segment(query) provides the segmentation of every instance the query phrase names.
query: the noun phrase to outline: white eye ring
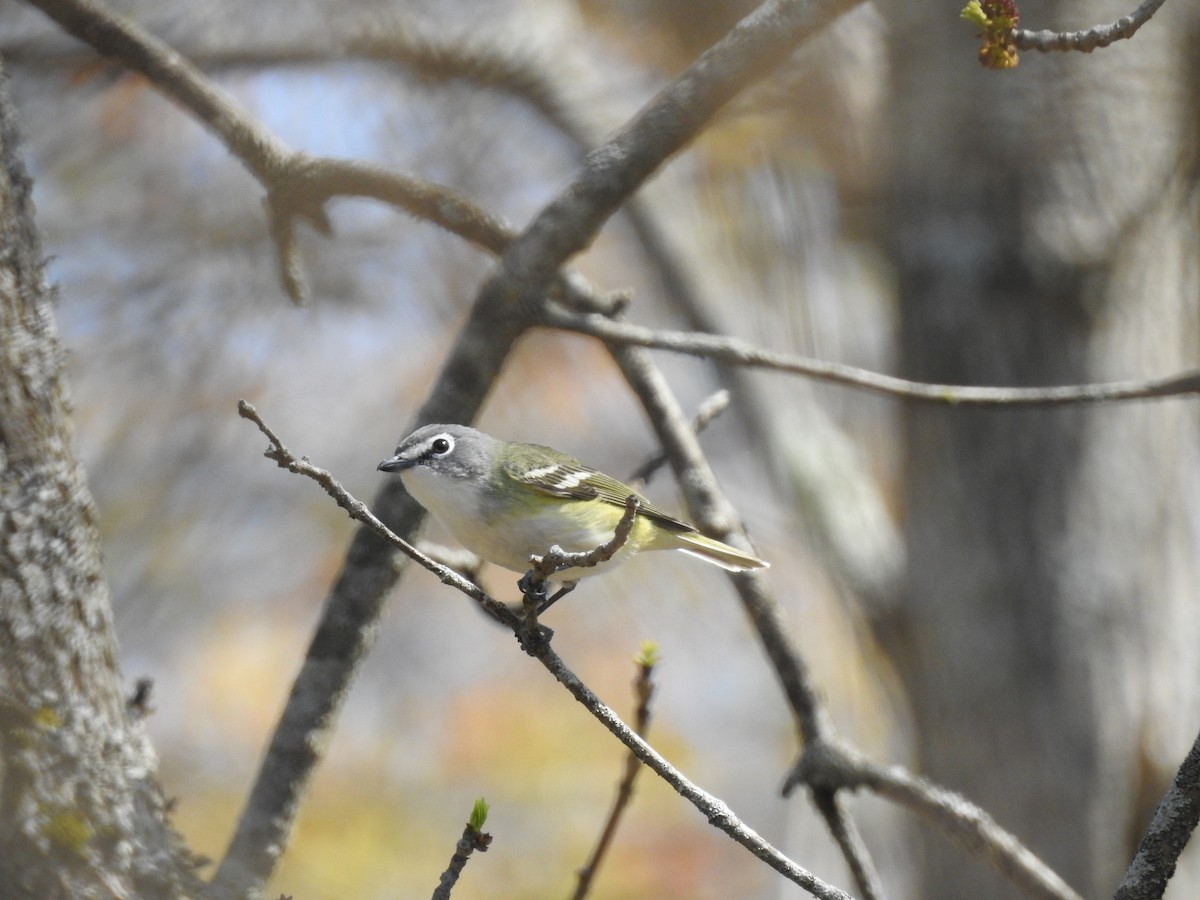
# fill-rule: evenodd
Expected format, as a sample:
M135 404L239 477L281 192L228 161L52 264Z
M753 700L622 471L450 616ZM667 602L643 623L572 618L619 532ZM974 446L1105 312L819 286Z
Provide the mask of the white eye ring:
M455 446L453 438L447 434L440 434L433 439L430 444L431 455L437 457L443 457L451 453Z

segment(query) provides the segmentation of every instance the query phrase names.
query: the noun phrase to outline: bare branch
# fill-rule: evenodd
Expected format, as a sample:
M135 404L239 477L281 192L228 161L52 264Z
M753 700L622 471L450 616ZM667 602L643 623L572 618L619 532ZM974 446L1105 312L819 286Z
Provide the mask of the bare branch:
M1034 31L1023 29L1013 30L1013 43L1018 49L1044 52L1057 51L1077 51L1089 53L1098 48L1106 47L1119 40L1131 38L1145 23L1149 21L1162 5L1165 0L1144 0L1133 12L1107 25L1096 26L1087 30L1071 32Z
M644 350L622 346L611 351L625 377L641 401L686 492L689 511L697 523L727 541L746 541L731 505L724 499L698 444L694 430L689 429L677 401L664 377ZM819 698L809 670L787 626L784 613L759 572L745 572L729 576L773 666L795 718L802 744L819 744L833 736L833 726ZM879 878L869 854L854 825L837 800L836 790L814 791L814 799L841 850L865 900L875 900L883 895Z
M652 348L722 360L738 365L774 370L904 400L959 406L1003 407L1044 406L1154 399L1200 394L1200 369L1161 378L1078 385L1027 388L949 385L916 382L847 365L766 350L738 338L657 330L613 320L599 314L579 314L548 306L543 313L543 324L594 336L611 345Z
M713 473L666 379L645 351L634 347L620 346L612 348L613 356L626 380L637 395L675 471L683 491L691 518L701 530L733 545L749 547L735 510L720 491ZM821 706L809 672L787 626L783 612L766 587L766 582L758 570L731 574L731 578L780 679L803 741L815 740L827 734L831 726Z
M1115 900L1154 900L1163 896L1167 885L1174 873L1178 859L1200 820L1200 734L1181 764L1171 785L1159 805L1120 886L1115 895Z
M833 790L815 789L811 791L813 802L842 853L857 886L864 900L884 900L885 894L880 877L864 841L854 821L846 810L840 793Z
M193 114L266 189L270 234L275 244L282 284L292 301L303 304L308 294L295 242L294 218L303 218L324 234L330 229L323 206L335 197L359 197L379 200L439 226L492 253L499 255L516 235L510 225L482 209L457 191L373 164L314 156L293 149L264 127L178 53L145 30L89 0L28 0L77 38L146 76L157 90ZM603 302L599 293L589 299Z
M804 661L786 625L783 613L759 572L731 574L732 581L776 671L796 720L806 750L796 774L785 785L785 794L801 781L809 785L865 897L882 894L870 857L849 820L836 804L836 791L864 784L904 804L906 795L897 788L891 793L865 780L867 773L887 771L893 780L879 779L879 784L916 785L925 789L917 793L927 804L916 808L929 814L940 809L936 801L951 801L942 820L953 838L972 851L987 858L1014 883L1038 897L1060 900L1079 900L1076 894L1050 869L1008 833L998 827L983 811L952 793L936 788L896 767L885 770L868 763L865 756L847 749L847 757L861 762L860 781L815 778L804 760L819 759L822 748L841 746ZM736 516L722 495L668 385L645 351L626 346L612 349L625 377L640 398L678 474L693 518L724 540L737 541Z
M783 789L785 796L801 783L815 790L834 791L864 787L907 808L938 828L970 853L988 862L1022 891L1039 900L1081 900L1078 894L1013 835L1001 827L982 809L961 796L913 775L900 766L883 766L871 760L863 753L836 739L808 744Z
M235 156L260 180L269 182L278 168L293 151L242 110L228 95L210 82L190 63L164 42L91 0L28 0L72 35L95 48L103 55L116 57L129 67L144 74L154 86L185 108L219 137Z
M728 408L730 401L730 392L725 389L720 389L701 402L691 423L692 430L698 435ZM658 453L639 466L625 482L635 487L646 484L661 467L669 462L668 455L664 453Z
M823 900L850 900L848 894L824 882L788 858L741 821L726 804L688 780L632 730L583 683L551 648L548 636L540 640L528 640L525 623L506 607L466 580L425 557L371 514L365 505L347 492L328 471L313 465L304 458L297 458L286 449L249 403L241 400L238 413L254 422L273 445L263 454L288 471L312 478L344 509L367 528L438 576L441 580L466 594L514 631L526 652L544 665L557 680L638 758L706 816L707 820L783 875Z
M634 781L641 768L638 758L631 752L627 755L624 773L619 783L613 803L596 845L588 860L577 872L577 885L572 900L582 900L588 894L595 875L610 846L624 812L632 798ZM634 686L637 703L635 714L634 731L645 739L650 719L650 704L654 691L652 676L657 662L657 653L653 643L644 646L637 659L638 673Z
M241 399L238 404L238 415L255 423L272 445L264 452L264 456L275 461L278 466L296 474L304 475L316 481L350 517L366 525L390 544L433 574L443 583L457 588L481 605L487 613L498 621L515 628L520 621L506 605L497 601L468 579L429 557L393 532L369 510L366 505L349 494L328 471L313 465L305 458L296 458L284 445L262 419L253 405Z
M724 832L762 861L816 897L831 900L849 900L849 895L837 888L827 884L786 857L740 820L726 804L688 780L623 722L584 685L546 643L527 650L541 662L567 690L627 746L634 755L705 815L710 823Z
M633 526L640 504L637 494L630 494L625 503L625 509L615 528L613 537L608 541L588 551L569 552L556 545L552 546L545 555L531 557L532 568L528 572L528 587L536 590L557 573L572 568L590 568L609 560L625 545Z

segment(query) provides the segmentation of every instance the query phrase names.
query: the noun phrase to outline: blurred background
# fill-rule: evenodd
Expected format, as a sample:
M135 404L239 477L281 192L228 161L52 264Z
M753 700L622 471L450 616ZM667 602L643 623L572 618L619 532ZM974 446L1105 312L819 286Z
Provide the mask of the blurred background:
M263 460L264 438L235 412L238 398L251 400L285 443L368 500L385 477L374 470L409 427L491 262L461 241L373 202L334 202L332 239L301 230L313 303L294 309L279 286L258 185L202 128L137 77L67 38L33 8L0 6L0 50L22 126L71 374L79 447L98 505L127 678L154 678L153 733L180 829L197 851L219 859L353 529L317 487ZM859 6L766 83L736 101L705 136L662 170L575 264L600 287L631 289L635 322L733 333L762 345L934 382L1046 385L1164 375L1197 365L1198 304L1196 9L1171 3L1131 41L1090 55L1026 56L1014 72L985 71L955 5L882 2ZM875 757L905 763L979 802L1087 896L1111 894L1161 793L1200 727L1200 618L1197 598L1200 448L1193 402L1003 412L929 408L664 354L657 358L688 409L725 386L733 404L702 436L721 482L741 511L839 728ZM371 160L453 187L520 227L566 183L583 154L755 6L747 2L477 0L154 3L109 4L173 45L289 144L316 153ZM492 849L469 863L455 898L565 897L599 832L623 763L623 749L460 594L414 572L394 595L371 656L354 688L272 890L307 899L419 896L432 890L477 795L491 801ZM778 796L797 749L791 714L722 573L675 553L639 559L583 586L549 615L559 653L613 708L631 718L633 657L645 639L661 648L650 742L765 837L826 880L850 886L841 858L803 798ZM549 443L621 477L656 451L646 420L602 347L578 336L536 332L523 339L477 424L502 438ZM593 897L763 898L796 894L646 773ZM885 803L862 796L851 803L892 897L1012 897L1007 883ZM1128 12L1099 2L1049 2L1024 10L1028 27L1076 30ZM1200 873L1193 851L1167 896L1194 897ZM665 472L647 490L659 506L682 509ZM515 599L514 576L488 569L484 583L502 599Z

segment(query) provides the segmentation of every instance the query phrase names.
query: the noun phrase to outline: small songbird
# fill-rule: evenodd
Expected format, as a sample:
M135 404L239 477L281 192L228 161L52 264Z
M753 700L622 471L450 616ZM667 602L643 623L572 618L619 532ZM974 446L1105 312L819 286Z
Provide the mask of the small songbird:
M378 464L379 471L399 473L406 489L459 543L481 558L518 573L530 569L529 556L545 554L553 544L571 552L587 552L611 540L634 489L562 452L540 445L501 441L470 427L448 424L422 426L400 442L393 456ZM644 550L679 550L732 571L768 567L768 562L699 533L692 525L666 514L638 495L640 504L627 541L612 558L592 568L571 568L557 574L556 579L570 581L604 570Z

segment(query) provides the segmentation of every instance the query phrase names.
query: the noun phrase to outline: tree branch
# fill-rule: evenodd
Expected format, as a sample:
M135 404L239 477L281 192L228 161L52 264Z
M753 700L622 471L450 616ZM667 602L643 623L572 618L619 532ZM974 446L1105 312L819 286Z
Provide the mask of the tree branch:
M631 752L627 755L625 768L608 815L596 845L587 861L577 872L577 884L571 900L582 900L588 894L597 871L615 835L620 821L632 798L634 781L641 769L637 756ZM634 730L640 736L645 738L650 719L650 702L654 692L653 673L658 661L657 650L653 643L644 645L636 661L638 673L634 686L637 701Z
M909 809L940 830L970 853L986 861L1026 894L1039 900L1081 900L1078 894L1013 835L1001 827L982 809L961 796L913 775L900 766L882 766L837 738L808 744L783 788L785 796L801 783L814 790L835 791L864 787Z
M1131 38L1161 7L1165 0L1144 0L1133 12L1108 25L1100 25L1083 31L1067 32L1054 32L1047 30L1034 31L1023 29L1013 30L1012 41L1018 49L1044 52L1059 51L1077 51L1089 53L1098 48L1106 47L1119 40Z
M27 0L81 41L144 75L160 93L179 104L205 126L266 189L269 231L276 248L281 281L289 297L300 304L307 300L307 289L295 241L294 220L301 217L327 234L326 202L337 197L369 198L384 202L438 226L497 256L517 236L512 227L454 190L373 164L318 156L294 150L259 123L175 50L137 25L88 0ZM585 291L590 307L594 302L612 310L612 303L577 277L565 276L558 288L567 298Z
M845 808L840 795L836 790L811 789L812 799L840 850L862 895L864 900L883 900L885 894L879 874L857 827Z
M1115 895L1115 900L1155 900L1162 897L1169 882L1175 871L1178 859L1200 820L1200 734L1181 764L1173 781L1159 805L1120 886Z
M240 401L239 414L253 421L268 438L272 445L264 455L291 472L312 478L353 518L369 529L379 538L409 556L450 585L465 593L514 632L526 653L538 660L552 675L641 761L668 783L679 795L693 804L709 821L774 869L822 900L850 900L848 894L822 881L784 855L741 821L727 805L686 778L631 729L584 684L552 649L549 640L526 640L526 623L505 606L468 581L425 557L407 542L395 534L337 482L328 471L315 466L287 450L250 404Z
M691 429L698 435L710 424L727 409L730 403L730 395L728 390L720 389L701 402L690 424ZM646 484L660 468L669 462L668 454L660 452L652 456L633 471L626 482L635 487Z
M774 370L904 400L959 406L1004 407L1045 406L1154 399L1200 394L1200 369L1160 378L1091 384L1044 387L982 387L916 382L847 365L762 349L738 338L651 329L614 320L598 313L574 313L548 305L542 313L541 324L593 336L612 346L653 348L726 361L737 365Z
M476 601L489 616L514 629L520 625L520 619L506 605L495 600L472 581L445 565L431 558L388 528L365 504L355 498L326 470L313 465L305 458L297 458L286 448L272 430L263 420L254 406L243 399L238 402L238 412L241 417L253 422L271 443L263 455L288 471L311 478L352 518L366 525L394 547L437 577L442 583L455 587Z
M567 667L551 648L549 641L527 650L553 674L555 678L641 761L706 816L710 824L721 830L759 859L816 897L826 900L849 900L849 895L837 888L827 884L782 854L741 821L726 804L690 781L675 769L594 695Z

